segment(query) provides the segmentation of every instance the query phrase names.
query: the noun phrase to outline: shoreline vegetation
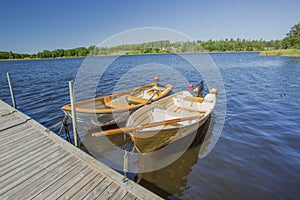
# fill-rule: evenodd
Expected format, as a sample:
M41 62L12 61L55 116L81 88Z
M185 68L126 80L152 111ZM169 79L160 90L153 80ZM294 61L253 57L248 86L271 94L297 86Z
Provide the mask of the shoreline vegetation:
M57 58L77 58L91 56L108 56L131 55L158 54L173 54L196 53L227 53L250 52L259 52L261 56L283 56L300 57L300 49L282 49L282 40L273 40L269 41L257 40L247 40L235 39L237 40L229 39L221 40L215 41L211 40L207 41L196 41L178 42L172 43L168 40L164 41L159 41L137 44L128 44L111 47L101 47L91 46L87 48L81 47L66 50L62 49L58 49L51 51L45 50L36 54L22 54L11 52L0 52L0 60L35 60Z
M281 56L296 57L300 57L300 49L282 49L278 50L264 51L260 52L260 56Z
M45 50L36 54L22 54L11 52L0 52L0 60L28 60L58 58L74 58L92 56L103 56L126 55L160 54L200 53L217 53L250 52L262 52L266 50L271 51L276 50L280 50L281 44L281 40L273 40L269 41L257 40L225 39L227 40L221 40L215 41L211 40L205 41L198 41L176 42L172 43L168 40L164 41L159 41L137 44L128 44L111 47L101 47L91 46L87 48L83 47L78 47L78 48L63 50L65 49L58 49L51 51Z
M300 22L292 27L289 33L287 33L285 38L281 40L274 40L266 41L261 39L259 40L232 39L203 41L199 40L195 41L175 42L171 42L168 40L157 41L137 44L126 44L110 47L105 47L91 46L87 48L85 47L79 47L71 49L56 49L52 51L44 50L35 54L25 54L15 53L11 51L7 52L0 52L0 60L13 60L17 59L19 60L38 59L61 58L72 58L92 56L103 56L126 55L155 54L166 54L199 53L224 52L260 52L260 56L283 56L300 57Z

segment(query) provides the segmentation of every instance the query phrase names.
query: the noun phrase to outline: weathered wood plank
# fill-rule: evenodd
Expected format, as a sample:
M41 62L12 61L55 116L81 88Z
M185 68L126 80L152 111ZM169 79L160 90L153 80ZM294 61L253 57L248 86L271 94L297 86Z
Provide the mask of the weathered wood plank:
M64 157L51 165L44 170L40 171L40 172L35 174L29 178L25 181L15 187L14 188L14 189L9 191L3 195L3 198L16 199L20 200L21 199L30 199L35 194L45 188L54 180L56 181L65 174L68 173L68 170L72 170L74 168L74 164L78 164L79 162L78 160L74 160L74 157L73 157L69 154Z
M127 190L125 188L119 187L118 189L109 199L113 200L116 199L120 199L124 198L127 193Z
M43 156L43 157L55 151L56 149L52 148L56 145L49 143L47 143L40 148L34 149L28 153L22 156L17 158L11 162L7 163L5 166L1 166L0 169L0 177L1 177L7 174L15 169L19 171L20 171L22 167L23 167L28 163L32 162L39 156Z
M70 198L75 199L82 199L84 197L95 188L95 186L99 184L104 178L104 177L99 174L96 173L98 172L93 171L93 174L96 174L96 176L92 177L84 186L80 188L76 187L72 187L71 190L78 191Z
M76 182L86 175L91 172L91 169L86 166L82 163L79 163L79 165L71 171L69 171L66 175L62 177L56 182L52 184L39 194L32 199L55 199L61 195L63 194L59 193L56 193L56 189L57 190L61 187L67 188L66 189L66 190L72 187L74 181Z
M73 153L77 157L84 162L95 169L100 173L107 177L112 181L122 187L126 188L126 190L132 193L139 199L163 199L161 198L150 191L147 190L141 186L131 181L129 181L129 182L131 186L126 186L122 184L123 176L121 175L117 172L111 169L105 165L87 154L79 149L75 147L66 141L61 139L59 136L51 132L49 132L48 136L54 140L56 142L61 145L68 151ZM41 125L34 121L30 121L27 123L31 124L37 128L41 126Z
M133 182L130 182L131 186L122 185L122 175L109 168L64 140L54 133L50 131L46 131L46 128L22 113L9 106L0 100L0 195L0 199L70 199L98 199L160 199L159 197L150 192Z
M70 188L61 195L58 199L63 200L61 199L67 200L65 199L69 199L73 196L91 180L96 176L97 176L97 173L94 171L92 171L92 172L88 174L88 175L84 177L76 183Z
M92 171L92 169L88 168L84 168L86 169L82 170L77 174L69 180L68 181L68 182L64 184L58 189L46 198L49 199L56 199L62 195L63 194L70 189L72 189L76 190L78 188L73 188L74 184L75 184L85 177L86 176L88 176Z
M108 199L116 192L119 187L120 186L114 183L110 184L97 198L97 200Z
M45 190L51 185L58 181L64 176L71 171L77 166L79 165L80 161L76 159L74 159L74 157L69 154L58 162L51 166L55 166L52 168L48 168L42 172L38 174L36 181L25 184L27 185L20 191L18 191L18 198L11 198L13 199L17 199L21 200L22 199L26 200L31 199L39 194L43 191ZM21 191L26 191L24 192Z
M31 126L25 123L26 124L22 124L18 126L16 126L11 128L0 132L0 141L1 141L7 138L8 137L12 136L13 138L13 136L21 131L22 131L31 127Z
M90 192L90 193L83 198L81 199L95 199L103 192L103 188L98 185L96 185ZM98 181L100 182L98 184L102 182L104 179L104 178L102 175L101 178L100 177ZM99 177L99 174L98 175Z
M10 114L12 112L8 109L7 105L6 107L4 103L3 105L1 101L0 108L0 116L3 117Z
M19 133L19 134L15 135L12 140L11 138L3 139L1 142L1 146L0 151L4 152L7 150L5 149L10 149L10 147L13 147L19 144L19 142L21 142L25 140L25 142L31 139L29 138L36 137L39 135L37 131L33 128L31 127L27 129L20 132Z
M0 127L2 130L4 126L5 128L8 124L13 123L13 124L16 123L24 122L26 120L19 118L21 117L14 115L16 114L11 113L13 114L6 115L5 117L1 117L0 120L1 125Z
M27 135L18 137L13 140L8 140L7 143L4 143L3 146L0 151L3 152L10 151L15 149L16 150L21 148L25 146L30 142L32 142L40 139L45 137L39 134L40 133L32 128L31 129L27 131L30 132Z
M0 127L0 131L2 131L15 126L25 123L27 120L28 119L23 119L18 116L17 116L13 114L1 119L0 122L1 126Z
M29 144L24 143L26 144L26 146L21 146L21 145L16 147L14 152L13 149L6 151L3 153L1 153L0 164L1 167L4 164L2 163L6 163L6 159L8 159L14 156L18 157L22 152L28 150L32 150L32 149L34 146L47 143L47 139L42 139L38 138L33 140L27 143Z
M26 159L23 165L18 168L16 168L1 176L0 178L0 182L4 182L7 179L11 180L14 176L17 180L18 176L23 176L21 175L18 174L22 172L24 173L25 170L30 170L30 167L33 165L37 165L42 162L44 162L44 161L47 156L53 156L51 155L55 153L55 155L58 154L57 149L49 149L49 152L47 152L44 154L39 154L31 160L28 161L30 162L26 162Z
M93 190L93 191L88 194L88 195L83 198L85 200L91 199L95 199L104 192L107 187L112 183L112 179L111 181L108 177L105 177ZM75 197L74 200L76 200Z
M1 144L1 149L2 149L6 146L11 144L9 143L13 143L16 142L21 139L35 132L37 132L34 128L30 127L28 127L28 128L14 133L10 135L4 136L3 137L1 132L0 135L1 133L1 137L0 141L2 145L3 144L2 146ZM20 126L16 126L15 128L17 128L23 125L18 125Z
M131 193L128 192L122 199L123 200L134 200L139 199Z
M5 176L0 178L5 180L1 181L0 182L0 195L7 192L7 191L11 189L17 185L21 183L33 175L37 173L42 170L44 170L49 166L66 155L67 154L61 154L61 153L57 151L49 156L41 159L30 166L30 167L16 173L12 176L9 177L9 179L5 179L8 178Z
M9 153L5 155L4 153L1 153L0 161L0 165L1 167L5 167L8 163L21 156L25 155L34 150L43 146L48 143L47 140L38 141L38 140L35 142L30 144L22 149L18 150L15 151L10 154Z

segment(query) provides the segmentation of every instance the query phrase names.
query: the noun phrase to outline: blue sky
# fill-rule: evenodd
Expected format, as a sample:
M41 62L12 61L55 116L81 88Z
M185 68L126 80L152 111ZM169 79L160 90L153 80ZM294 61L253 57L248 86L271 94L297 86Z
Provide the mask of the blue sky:
M181 32L196 40L206 40L211 39L215 40L228 38L255 39L262 39L266 40L277 39L282 39L292 26L300 22L300 15L299 11L300 5L300 0L287 0L283 1L259 0L246 1L236 0L212 0L208 1L194 0L187 1L155 0L148 1L142 0L92 0L88 1L70 0L53 0L49 1L39 0L34 1L32 0L16 1L12 0L0 0L0 22L1 26L0 33L0 51L11 51L21 53L35 53L47 49L52 50L60 48L68 49L73 47L96 45L107 38L120 32L135 28L150 27L159 27L171 29Z

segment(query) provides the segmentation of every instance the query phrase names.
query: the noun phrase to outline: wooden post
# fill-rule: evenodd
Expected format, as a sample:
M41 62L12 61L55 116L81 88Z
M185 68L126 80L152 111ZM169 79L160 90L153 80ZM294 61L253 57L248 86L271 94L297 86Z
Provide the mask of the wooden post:
M16 110L17 107L15 98L12 85L11 81L10 74L11 73L7 72L7 78L9 86L11 97L13 106Z
M71 106L72 122L73 130L74 140L74 144L77 148L78 146L78 140L77 135L78 137L77 130L77 122L76 118L75 103L74 87L74 83L73 81L69 81L69 86L70 98Z

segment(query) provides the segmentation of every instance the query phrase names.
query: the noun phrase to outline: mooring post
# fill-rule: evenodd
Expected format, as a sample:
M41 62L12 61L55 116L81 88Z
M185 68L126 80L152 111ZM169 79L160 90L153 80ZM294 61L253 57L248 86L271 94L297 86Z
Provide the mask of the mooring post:
M78 137L77 130L77 122L76 118L75 103L74 87L74 83L73 81L69 81L69 86L70 98L71 106L72 122L73 130L74 140L74 144L77 148L78 146L78 140L77 135Z
M17 107L15 98L12 85L11 81L10 74L11 73L7 72L7 78L9 86L11 97L13 106L16 110Z

